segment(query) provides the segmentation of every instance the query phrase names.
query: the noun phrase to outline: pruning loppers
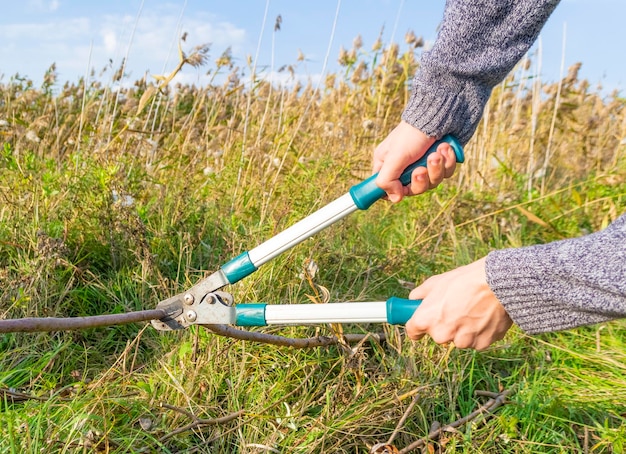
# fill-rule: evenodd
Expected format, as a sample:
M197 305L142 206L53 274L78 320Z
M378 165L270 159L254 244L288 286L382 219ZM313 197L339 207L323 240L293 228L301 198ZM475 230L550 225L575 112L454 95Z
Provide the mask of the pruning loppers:
M221 268L186 291L159 302L156 308L164 311L168 315L158 320L152 320L152 325L159 330L179 330L194 324L203 325L229 324L239 326L263 326L275 324L304 325L323 323L376 323L405 324L422 301L394 297L382 302L355 302L320 304L284 304L270 305L262 303L234 304L233 295L220 290L225 286L236 283L254 272L262 265L320 231L357 210L365 210L387 194L374 183L378 174L374 175L350 188L348 192L265 242L225 263ZM426 166L427 157L436 150L440 143L447 142L453 149L458 163L465 162L462 147L454 137L448 135L432 145L424 156L404 170L400 178L403 185L410 184L412 170L420 166Z

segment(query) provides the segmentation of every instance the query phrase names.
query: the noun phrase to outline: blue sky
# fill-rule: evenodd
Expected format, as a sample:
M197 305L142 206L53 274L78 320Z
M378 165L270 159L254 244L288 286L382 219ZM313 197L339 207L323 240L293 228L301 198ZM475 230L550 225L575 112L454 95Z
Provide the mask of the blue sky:
M4 2L0 25L0 82L5 82L16 73L31 78L38 84L47 68L54 62L61 80L76 81L92 68L98 73L112 60L116 69L126 55L129 79L134 81L146 74L164 74L176 64L176 44L182 32L187 32L186 49L198 44L211 43L210 59L214 60L229 46L238 65L245 66L247 56L253 57L259 67L269 70L296 63L300 51L307 60L298 64L298 73L317 79L325 67L327 72L336 70L340 46L350 49L355 36L361 36L367 51L382 32L383 43L402 42L406 32L412 30L428 42L434 40L444 5L444 0L319 0L306 2L290 0L118 0L98 1L76 0L23 0L18 2ZM605 89L626 89L626 29L624 22L626 3L621 0L563 0L541 34L541 78L546 81L559 80L562 58L566 68L576 62L582 62L581 76L586 78L594 85L601 83ZM207 68L196 70L187 67L179 77L182 82L203 82ZM282 18L281 31L274 32L275 19L280 14ZM328 65L323 66L328 54ZM102 77L110 77L110 71Z

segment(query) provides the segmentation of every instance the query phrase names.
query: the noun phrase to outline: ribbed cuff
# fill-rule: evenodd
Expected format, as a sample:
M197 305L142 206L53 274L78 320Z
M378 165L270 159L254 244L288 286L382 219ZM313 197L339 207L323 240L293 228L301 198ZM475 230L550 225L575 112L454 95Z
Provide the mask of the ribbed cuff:
M482 115L483 109L489 94L480 94L476 92L476 88L464 87L462 82L456 79L449 81L442 77L438 79L437 83L427 83L418 74L414 81L414 86L409 100L402 115L402 119L426 134L438 139L447 134L453 134L463 146L468 142L474 133Z

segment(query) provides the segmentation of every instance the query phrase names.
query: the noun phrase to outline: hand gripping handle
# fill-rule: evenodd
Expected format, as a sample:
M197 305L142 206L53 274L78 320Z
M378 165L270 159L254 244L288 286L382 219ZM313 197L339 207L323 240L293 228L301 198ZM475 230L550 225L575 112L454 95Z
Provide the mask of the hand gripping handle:
M260 266L283 252L315 234L321 230L359 209L365 210L378 200L385 196L385 191L378 187L375 181L379 174L375 174L362 182L352 187L347 193L251 250L244 252L221 267L219 285L232 284L253 273ZM462 147L454 137L448 135L431 146L424 156L404 170L399 180L405 185L410 183L412 171L418 166L426 166L427 158L431 153L435 152L439 144L443 142L449 143L454 151L458 163L462 163L464 159ZM207 291L219 288L214 286Z
M351 188L349 192L355 204L359 209L364 210L368 209L371 205L382 198L386 195L385 191L377 186L375 181L378 176L378 172L367 179ZM423 156L404 170L399 179L404 186L408 185L411 180L411 175L413 170L418 167L426 167L427 163L427 157L434 152L441 143L446 142L450 144L456 156L457 163L464 163L464 155L463 150L459 142L452 135L446 135L440 140L434 143Z

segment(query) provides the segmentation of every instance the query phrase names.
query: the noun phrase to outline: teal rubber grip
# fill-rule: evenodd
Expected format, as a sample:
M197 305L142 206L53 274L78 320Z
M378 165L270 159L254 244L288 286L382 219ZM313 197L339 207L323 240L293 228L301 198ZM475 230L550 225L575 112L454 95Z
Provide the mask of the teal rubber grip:
M413 300L396 297L391 297L386 301L387 323L394 325L405 325L407 321L411 318L416 309L418 308L422 301L423 300Z
M382 198L386 195L385 191L377 186L375 181L378 176L378 172L362 182L352 187L349 192L356 206L362 210L366 210L374 203ZM412 171L418 167L426 167L427 157L434 152L441 143L446 142L450 144L455 154L457 163L463 163L465 158L462 147L455 137L447 135L440 140L434 143L420 159L406 168L401 175L399 179L405 186L410 183Z
M247 304L240 304L235 307L236 313L235 325L244 327L261 326L266 326L265 309L268 304L262 303L249 303Z
M228 262L221 267L223 272L231 285L246 277L256 271L257 267L251 262L248 252L246 251Z

